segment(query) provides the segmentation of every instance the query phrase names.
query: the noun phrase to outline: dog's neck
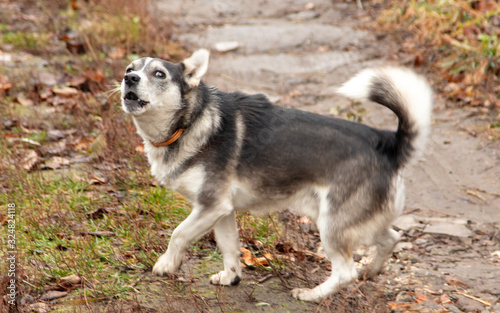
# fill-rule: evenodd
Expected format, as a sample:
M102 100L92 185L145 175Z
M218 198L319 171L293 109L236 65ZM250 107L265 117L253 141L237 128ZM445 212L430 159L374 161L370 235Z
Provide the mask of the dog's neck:
M218 110L218 108L204 108L209 101L210 94L209 87L205 85L201 81L200 85L182 95L181 106L177 109L158 109L149 111L142 115L132 117L136 126L138 134L142 137L145 143L148 142L156 146L152 143L161 143L167 141L180 129L184 129L185 133L190 132L192 128L196 128L196 124L212 124L214 132L218 128L219 120L214 114L208 114L214 110ZM213 119L213 121L208 120Z

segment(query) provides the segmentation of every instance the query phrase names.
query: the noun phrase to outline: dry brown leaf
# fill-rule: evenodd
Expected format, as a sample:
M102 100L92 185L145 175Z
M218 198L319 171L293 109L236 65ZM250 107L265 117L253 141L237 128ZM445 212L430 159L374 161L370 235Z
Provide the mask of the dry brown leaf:
M90 212L89 211L86 215L91 219L97 219L101 218L107 213L117 213L119 209L110 207L111 208L102 208L102 207Z
M63 153L66 149L66 141L65 140L47 144L43 145L39 150L43 156L55 155L59 155Z
M466 283L461 281L461 280L456 277L450 276L445 276L445 279L449 285L457 287L470 287L470 285Z
M251 265L255 265L255 260L253 256L250 251L251 250L245 249L247 248L240 247L240 251L242 252L242 257L241 255L240 260L242 260L242 266Z
M76 274L74 274L64 277L62 277L57 281L61 284L66 287L74 286L79 284L83 281L82 280L80 276Z
M60 96L69 97L77 95L80 92L76 89L71 87L63 87L61 88L53 88L52 90L54 93L55 94Z
M44 168L57 169L68 166L71 162L70 160L62 157L56 156L54 156L44 163Z
M388 303L391 308L391 312L393 310L400 309L404 309L410 306L412 304L410 303L400 303L390 302Z
M267 253L263 255L265 256L263 257L255 258L254 260L256 265L269 266L269 261L273 259L271 254Z
M100 83L104 82L105 78L103 71L101 68L95 69L97 68L89 68L84 71L83 76L92 81L97 82L95 83Z
M144 153L144 148L143 144L138 144L140 145L136 146L135 151L142 154Z
M56 299L67 296L68 294L68 292L64 291L59 291L51 290L44 294L40 297L40 300L44 301L48 301Z
M46 303L40 302L38 303L34 303L29 305L28 307L28 311L31 312L41 313L45 313L49 312L50 308L50 305Z
M77 88L84 84L87 80L87 78L83 76L77 76L70 78L70 79L68 83L72 86Z
M19 95L16 97L16 101L23 106L33 106L34 104L34 103L31 99L27 99L24 95Z
M78 139L77 139L74 145L74 148L76 151L87 150L91 143L92 142L90 138L86 137L82 137Z
M449 303L451 303L451 298L446 294L442 294L440 297L440 302L444 304Z
M104 184L108 183L108 178L106 178L103 174L94 172L92 175L91 179L88 181L92 184Z
M26 171L30 171L36 164L38 161L38 154L33 150L28 150L21 160L21 164L22 168Z

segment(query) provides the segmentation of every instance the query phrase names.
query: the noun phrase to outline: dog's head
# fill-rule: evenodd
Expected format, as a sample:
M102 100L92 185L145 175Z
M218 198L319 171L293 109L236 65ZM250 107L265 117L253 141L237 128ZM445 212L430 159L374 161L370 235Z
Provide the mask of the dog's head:
M199 49L190 57L178 64L174 64L157 58L142 58L134 61L127 67L125 75L121 84L122 102L122 107L125 112L137 116L141 115L147 112L155 113L159 109L163 111L174 111L182 108L182 95L199 84L208 67L209 52L204 49Z

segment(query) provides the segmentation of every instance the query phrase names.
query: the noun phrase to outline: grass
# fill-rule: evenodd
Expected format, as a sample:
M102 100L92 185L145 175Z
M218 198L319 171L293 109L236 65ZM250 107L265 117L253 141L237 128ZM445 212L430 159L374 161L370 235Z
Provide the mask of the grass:
M73 180L68 178L45 179L37 173L27 174L20 171L10 175L15 175L16 179L9 193L0 195L1 203L15 203L17 208L17 245L23 253L23 259L29 259L31 264L22 262L21 265L27 273L28 281L41 292L47 280L52 280L72 274L82 275L95 287L87 291L89 296L94 297L121 298L130 291L128 287L143 270L150 269L154 261L165 249L167 241L161 233L165 230L172 229L187 216L189 210L185 201L171 191L158 187L136 184L127 191L127 201L116 211L93 216L90 212L102 207L116 204L106 190L100 190L84 181ZM113 237L87 235L93 232L111 232ZM119 267L132 268L134 273L117 271ZM32 268L32 264L38 264L38 268ZM4 232L2 239L8 238Z
M500 31L496 25L500 12L500 5L494 1L442 0L412 0L401 3L388 1L391 5L380 13L378 20L384 32L400 32L412 34L406 37L402 45L402 51L415 55L414 66L427 65L438 77L442 78L443 83L439 85L442 95L457 103L485 107L494 111L500 108L498 84L498 75L500 71L500 52L498 38Z

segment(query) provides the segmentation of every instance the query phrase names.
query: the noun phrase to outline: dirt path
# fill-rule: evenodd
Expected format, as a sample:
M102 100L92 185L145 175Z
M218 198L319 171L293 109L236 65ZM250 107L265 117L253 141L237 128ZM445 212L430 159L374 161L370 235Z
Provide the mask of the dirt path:
M500 311L498 300L500 293L500 167L499 145L471 135L477 128L477 122L464 111L446 109L445 102L438 100L434 111L433 130L427 152L417 163L410 166L406 174L407 190L407 202L405 214L394 224L404 235L389 263L387 273L379 278L378 284L385 286L384 299L391 303L390 308L398 311L409 310L425 312ZM212 49L211 61L206 82L225 91L243 91L249 93L266 93L275 103L320 113L361 118L364 123L383 128L395 128L394 115L385 109L375 105L351 106L348 101L335 95L333 89L362 68L396 62L391 60L394 43L378 40L374 34L356 28L363 23L363 16L353 4L337 4L324 0L310 1L212 1L208 2L173 0L167 2L158 0L159 13L174 18L178 26L176 37L192 50L203 47ZM295 302L277 278L265 287L254 287L245 282L238 288L226 288L222 293L229 308L246 311L284 312L315 311L317 306ZM233 40L239 47L231 52L217 52L216 44ZM377 294L368 283L363 285L363 295ZM200 276L200 290L216 289L205 284L206 277ZM254 281L260 278L247 271L246 281ZM324 305L321 310L335 310ZM356 306L347 305L353 312Z

